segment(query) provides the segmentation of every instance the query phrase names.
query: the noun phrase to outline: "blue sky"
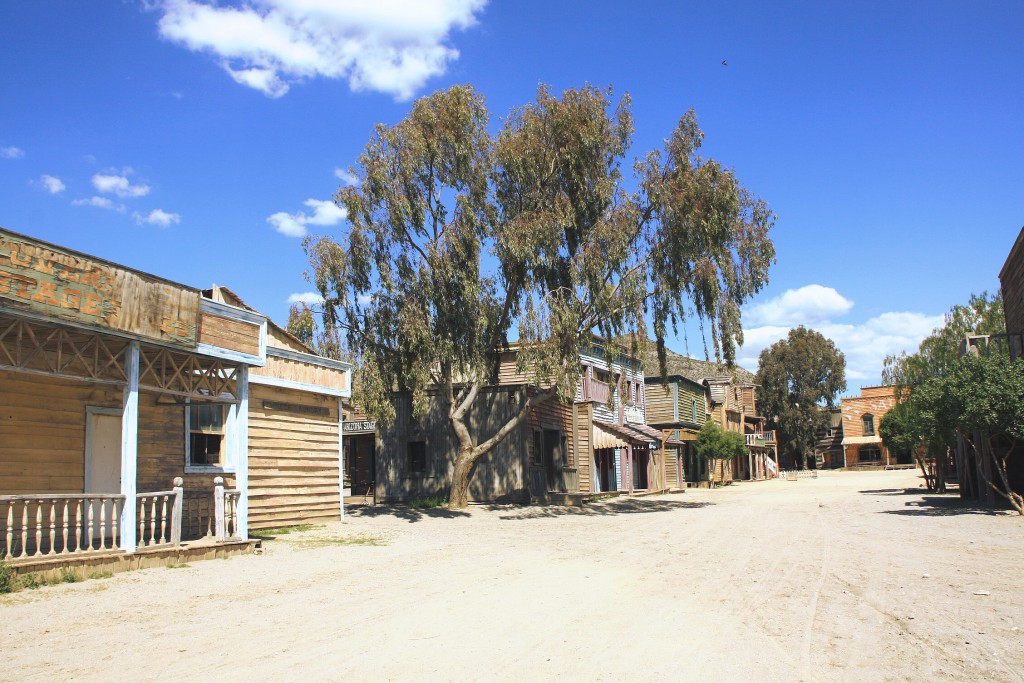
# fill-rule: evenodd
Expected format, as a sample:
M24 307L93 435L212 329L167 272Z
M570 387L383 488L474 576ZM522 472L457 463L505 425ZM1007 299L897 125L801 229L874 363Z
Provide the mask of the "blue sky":
M195 286L228 285L255 307L284 324L290 299L312 290L302 276L307 264L298 234L343 229L343 214L329 202L378 122L395 123L408 111L411 99L455 83L470 83L486 96L495 119L532 99L541 81L559 90L589 82L632 94L637 127L634 156L658 146L687 108L694 107L706 136L704 152L735 168L744 185L768 201L779 217L773 235L779 256L769 285L745 311L746 344L739 356L753 370L760 350L801 322L830 336L847 356L850 388L878 382L883 355L914 347L951 305L966 301L970 293L998 289L998 272L1024 221L1024 3L1008 2L745 2L557 3L553 2L254 0L245 4L199 0L88 3L35 0L0 4L0 40L5 47L0 100L0 226Z

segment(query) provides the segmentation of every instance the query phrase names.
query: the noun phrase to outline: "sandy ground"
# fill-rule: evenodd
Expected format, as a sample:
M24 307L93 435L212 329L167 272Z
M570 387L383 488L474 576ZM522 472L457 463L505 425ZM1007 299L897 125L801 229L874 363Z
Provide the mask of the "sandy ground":
M7 680L402 680L871 680L1024 680L1024 521L1012 515L964 506L954 497L928 496L913 472L827 473L818 479L745 483L722 489L594 504L583 508L472 508L468 514L381 508L352 513L346 522L269 541L264 554L169 569L153 569L0 597L0 679Z

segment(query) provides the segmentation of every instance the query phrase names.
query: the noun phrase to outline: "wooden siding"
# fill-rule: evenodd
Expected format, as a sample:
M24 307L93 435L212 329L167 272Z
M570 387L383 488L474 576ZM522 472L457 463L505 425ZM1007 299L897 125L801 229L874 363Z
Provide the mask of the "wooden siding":
M679 386L674 381L666 384L656 383L645 383L646 405L646 412L648 423L653 424L670 423L676 421L673 403L675 391L674 387Z
M591 404L577 404L575 408L575 415L574 446L579 479L579 492L592 492L593 464L593 451L592 436L593 412Z
M1010 334L1017 334L1024 333L1024 228L1019 234L999 274L1006 326L1006 332Z
M208 493L212 501L215 477L222 476L227 487L234 487L235 476L228 472L185 472L186 435L185 430L185 403L176 403L167 397L161 399L157 393L142 391L139 397L137 487L138 492L170 489L175 477L183 477L185 491L190 494Z
M376 497L378 501L405 501L416 498L448 494L458 442L452 434L442 403L435 393L427 397L426 414L413 418L410 398L402 394L394 398L396 414L393 424L378 427ZM520 501L528 499L526 476L528 452L526 433L527 425L525 421L488 454L478 459L470 485L470 499L476 501ZM478 441L495 433L518 409L525 397L525 388L492 387L483 389L466 417L472 437ZM409 471L408 443L422 440L426 445L426 470L420 474Z
M349 372L325 367L287 358L274 357L268 353L265 367L251 367L249 376L260 376L292 381L339 390L345 390L349 388Z
M40 493L76 493L84 490L86 406L121 408L122 388L108 385L97 385L0 370L0 494L9 495Z
M249 322L205 313L200 314L198 342L254 356L260 355L260 326Z
M338 433L338 400L334 397L253 384L250 390L249 409L249 446L250 528L258 529L326 519L337 519L340 513ZM281 409L283 404L326 409L325 415ZM264 408L264 401L275 401L275 408Z

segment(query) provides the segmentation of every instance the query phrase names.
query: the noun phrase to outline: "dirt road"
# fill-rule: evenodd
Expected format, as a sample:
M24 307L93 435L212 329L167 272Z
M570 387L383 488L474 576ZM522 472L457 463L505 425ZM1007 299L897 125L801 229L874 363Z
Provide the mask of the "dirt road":
M827 473L818 479L745 483L723 489L595 504L583 508L473 508L466 514L387 509L352 512L347 522L270 541L264 555L195 563L186 568L154 569L0 597L1 680L273 680L770 680L787 681L1024 680L1024 521L1010 514L963 507L956 498L924 495L914 472Z

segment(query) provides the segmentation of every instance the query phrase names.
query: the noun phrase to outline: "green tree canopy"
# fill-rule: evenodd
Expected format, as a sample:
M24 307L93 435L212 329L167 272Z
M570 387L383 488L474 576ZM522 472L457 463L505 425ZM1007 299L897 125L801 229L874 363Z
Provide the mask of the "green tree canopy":
M712 420L707 420L699 431L695 445L696 452L699 457L710 460L729 459L736 457L746 456L748 452L744 435L737 432L727 431Z
M731 360L742 337L739 307L765 284L775 253L768 233L775 220L767 205L742 187L731 169L698 154L703 137L692 111L684 114L661 150L650 152L634 164L634 182L626 183L621 169L634 131L629 96L612 105L611 91L587 86L555 96L542 85L535 101L510 113L494 136L488 132L490 117L483 97L469 86L457 86L416 101L407 117L393 126L378 124L354 171L360 182L336 194L350 221L342 234L307 240L314 282L324 299L326 325L343 327L350 349L361 358L364 387L362 401L368 412L385 421L393 415L392 391L410 392L419 411L427 387L438 387L458 448L449 500L453 507L465 506L473 464L525 418L531 407L552 396L573 397L579 376L581 347L588 347L595 331L608 340L643 338L650 318L658 344L691 315L707 324L716 356ZM496 379L496 351L507 344L511 335L518 335L520 368L539 389L497 433L473 440L464 420L480 389Z
M827 428L829 419L826 407L832 407L841 393L846 389L845 368L845 357L835 346L833 342L814 330L800 326L791 330L787 336L761 352L756 382L760 385L758 400L762 412L776 430L778 442L803 466L805 455L812 450L819 431Z

